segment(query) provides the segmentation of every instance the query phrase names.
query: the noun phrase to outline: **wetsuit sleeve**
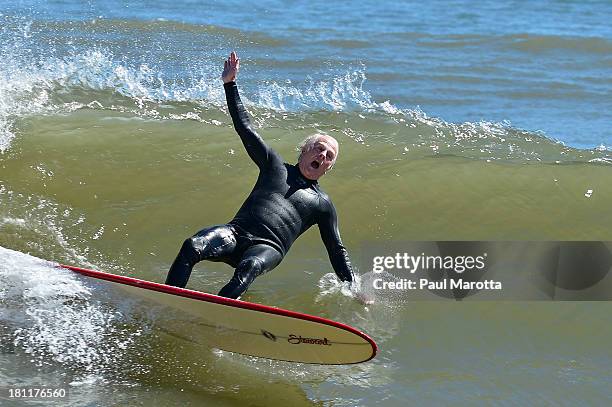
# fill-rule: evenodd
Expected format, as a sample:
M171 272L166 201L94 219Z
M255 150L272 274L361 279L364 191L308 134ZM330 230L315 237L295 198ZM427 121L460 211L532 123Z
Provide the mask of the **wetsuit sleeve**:
M318 221L321 238L326 248L333 268L340 280L351 282L355 280L354 275L347 251L343 245L339 234L337 217L334 205L328 201L328 206L322 213Z
M245 148L248 154L258 167L262 168L274 158L276 154L253 129L247 112L241 101L238 91L237 84L233 82L224 83L227 104L233 123L235 129L240 137Z

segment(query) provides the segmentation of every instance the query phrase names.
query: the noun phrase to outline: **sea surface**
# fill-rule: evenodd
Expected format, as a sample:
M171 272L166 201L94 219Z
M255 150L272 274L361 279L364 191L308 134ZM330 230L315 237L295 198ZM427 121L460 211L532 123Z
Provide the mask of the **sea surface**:
M418 302L380 297L366 307L336 280L315 227L298 240L280 266L257 280L242 299L339 320L370 334L379 343L380 353L371 363L347 366L316 366L261 360L198 347L163 332L164 312L52 266L59 262L162 282L183 240L203 227L230 221L258 176L233 129L227 110L220 75L224 58L234 49L242 61L237 85L260 135L290 163L297 159L296 145L307 135L322 131L340 140L337 166L319 182L336 203L343 240L361 275L370 272L360 256L366 246L416 240L612 240L612 4L608 1L394 1L254 1L56 1L0 1L0 386L68 386L70 394L65 406L157 405L266 406L535 405L548 406L607 405L612 397L612 305L608 302L535 302L449 301ZM216 293L233 273L223 264L203 263L195 268L187 288ZM2 406L22 404L0 399Z

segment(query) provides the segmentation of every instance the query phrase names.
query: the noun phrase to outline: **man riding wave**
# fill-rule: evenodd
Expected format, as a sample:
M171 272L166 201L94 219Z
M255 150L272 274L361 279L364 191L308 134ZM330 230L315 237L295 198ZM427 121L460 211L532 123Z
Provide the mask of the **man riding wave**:
M236 82L240 61L234 51L225 62L222 75L228 108L235 128L249 156L259 168L259 176L253 189L235 216L229 223L205 228L184 242L168 273L166 284L185 288L194 265L203 260L223 262L235 268L233 278L218 292L221 297L238 298L245 292L256 277L274 268L280 263L295 240L310 227L316 224L336 275L343 281L354 282L355 278L347 252L342 243L338 229L336 210L330 198L318 185L318 179L331 169L338 157L339 144L332 136L316 134L307 138L302 145L298 163L293 165L284 162L281 156L267 145L252 127L249 117L240 99Z

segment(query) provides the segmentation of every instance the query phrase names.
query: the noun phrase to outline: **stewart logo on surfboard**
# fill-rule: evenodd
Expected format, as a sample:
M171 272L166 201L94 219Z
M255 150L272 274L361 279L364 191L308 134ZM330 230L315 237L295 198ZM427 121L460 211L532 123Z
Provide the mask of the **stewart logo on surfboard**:
M288 340L289 343L294 344L299 344L303 343L307 344L322 345L330 346L332 345L327 338L319 339L321 338L311 338L303 337L299 335L290 334Z

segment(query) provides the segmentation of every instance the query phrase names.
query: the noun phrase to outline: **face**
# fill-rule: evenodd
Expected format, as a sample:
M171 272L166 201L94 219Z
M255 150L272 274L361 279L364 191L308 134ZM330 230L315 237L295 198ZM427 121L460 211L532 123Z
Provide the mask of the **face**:
M333 165L337 156L339 147L337 142L332 136L320 135L315 141L315 142L309 150L303 150L298 163L301 174L306 178L312 180L317 180L327 172Z

